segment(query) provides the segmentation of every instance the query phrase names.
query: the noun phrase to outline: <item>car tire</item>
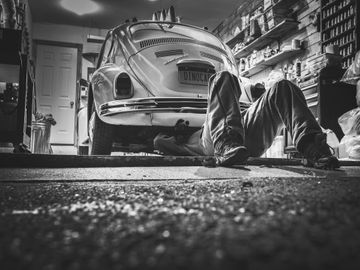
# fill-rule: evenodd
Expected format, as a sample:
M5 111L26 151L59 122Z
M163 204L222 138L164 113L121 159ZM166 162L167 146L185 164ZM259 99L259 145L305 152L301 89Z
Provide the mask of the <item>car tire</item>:
M113 139L113 126L104 122L100 120L95 109L95 105L93 103L92 109L91 116L88 127L89 127L89 155L109 155L111 154ZM92 132L92 136L90 135Z
M81 155L85 156L89 154L89 147L87 146L78 146L77 153L77 155Z

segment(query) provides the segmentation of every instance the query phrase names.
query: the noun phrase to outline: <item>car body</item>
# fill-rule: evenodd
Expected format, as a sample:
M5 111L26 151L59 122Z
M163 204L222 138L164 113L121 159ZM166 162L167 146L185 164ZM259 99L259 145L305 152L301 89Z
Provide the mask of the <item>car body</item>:
M208 92L208 79L217 71L226 70L238 76L235 59L229 47L217 37L208 31L194 26L165 21L138 21L124 24L109 31L102 46L96 68L89 85L88 110L90 147L89 154L110 154L113 143L127 151L141 150L146 152L152 151L152 140L158 132L170 132L178 119L188 120L191 129L199 129L205 120Z

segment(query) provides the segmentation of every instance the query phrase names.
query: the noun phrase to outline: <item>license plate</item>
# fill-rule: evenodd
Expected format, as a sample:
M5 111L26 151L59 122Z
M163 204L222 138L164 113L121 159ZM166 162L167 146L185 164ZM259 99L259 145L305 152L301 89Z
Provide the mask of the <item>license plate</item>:
M208 84L209 79L213 73L197 71L189 70L179 70L178 72L179 82L183 84L202 85L207 86Z

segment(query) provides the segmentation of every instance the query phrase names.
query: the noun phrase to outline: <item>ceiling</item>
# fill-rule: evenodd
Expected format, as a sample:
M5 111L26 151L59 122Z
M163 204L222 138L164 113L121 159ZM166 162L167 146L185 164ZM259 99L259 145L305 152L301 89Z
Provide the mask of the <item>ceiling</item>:
M152 13L156 11L169 8L172 4L175 8L176 16L180 16L183 23L192 24L201 27L207 26L212 31L220 22L231 14L244 0L92 0L101 6L101 10L96 13L79 16L72 12L63 9L60 5L61 0L28 0L34 22L42 22L90 27L95 28L107 29L112 28L122 23L127 19L135 17L139 19L151 19Z

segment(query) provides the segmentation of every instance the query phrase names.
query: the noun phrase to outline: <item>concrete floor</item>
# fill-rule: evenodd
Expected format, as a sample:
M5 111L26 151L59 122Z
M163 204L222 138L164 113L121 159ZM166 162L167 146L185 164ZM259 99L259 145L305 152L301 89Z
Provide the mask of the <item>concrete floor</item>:
M264 269L360 269L360 167L358 163L343 162L342 169L335 171L327 171L305 168L290 160L252 159L249 163L228 168L209 168L200 166L201 160L197 158L153 157L85 157L49 155L22 155L0 154L0 265L3 270L22 269L92 269Z
M280 168L245 167L251 172L240 169L214 169L195 167L151 168L98 168L42 170L36 169L21 169L14 175L7 168L0 171L1 176L12 175L11 179L16 181L0 181L0 265L3 270L22 269L214 269L325 269L360 269L360 179L347 170L326 176L312 170L305 172L296 167Z
M65 182L88 181L165 181L171 181L180 180L184 181L191 180L217 180L222 179L229 180L233 179L242 181L256 179L268 179L272 178L318 180L334 178L339 180L356 179L360 179L360 166L347 166L335 171L326 171L304 168L300 166L248 166L235 166L232 168L224 168L220 167L214 168L208 168L200 166L167 166L163 167L159 166L151 167L129 167L71 168L0 168L0 182Z

